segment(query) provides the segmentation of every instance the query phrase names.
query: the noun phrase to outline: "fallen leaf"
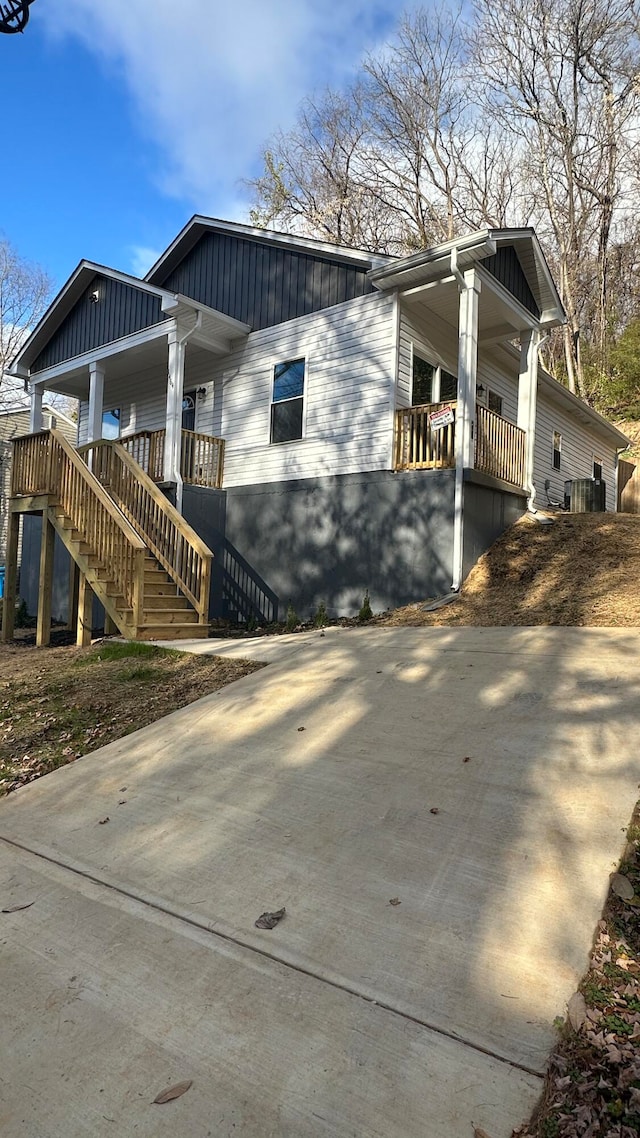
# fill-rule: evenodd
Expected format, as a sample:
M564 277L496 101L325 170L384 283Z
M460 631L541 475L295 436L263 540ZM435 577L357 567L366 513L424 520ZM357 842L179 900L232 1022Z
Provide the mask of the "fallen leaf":
M153 1104L164 1104L174 1100L185 1094L192 1086L194 1080L186 1080L166 1089L159 1093L153 1101Z
M402 903L400 899L398 898L394 898L389 901L390 905L394 906L398 906Z
M126 804L127 800L123 799L121 799L120 801L119 799L118 805L121 805Z
M124 787L120 788L120 793L124 793L127 789L127 786L122 786Z
M106 817L100 820L99 821L99 825L103 825L109 822L110 820L109 816L106 816Z
M569 1021L576 1032L579 1031L586 1019L586 1002L584 997L581 993L577 992L569 999L567 1007Z
M470 756L466 756L463 760L464 763L468 763L469 762L471 757Z
M631 900L634 896L634 890L633 886L627 877L619 873L615 873L611 879L611 889L618 897L624 900Z
M478 1127L474 1129L474 1138L491 1138L488 1134L483 1128Z
M302 732L305 731L306 728L303 726L301 726L297 728L298 732Z
M29 903L17 905L12 907L0 910L5 914L9 914L13 913L27 909L32 906L36 902L29 902Z
M429 812L435 815L439 814L439 808L435 807L432 807Z
M285 915L287 909L283 908L274 912L264 912L255 922L255 927L262 929L271 930L276 927L276 926Z

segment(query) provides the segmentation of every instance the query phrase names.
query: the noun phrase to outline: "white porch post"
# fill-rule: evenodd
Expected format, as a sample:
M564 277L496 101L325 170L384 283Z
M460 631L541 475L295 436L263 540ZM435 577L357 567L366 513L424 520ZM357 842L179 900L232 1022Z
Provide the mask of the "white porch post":
M185 342L179 338L177 324L168 334L168 371L166 417L166 429L164 455L164 481L176 483L180 487L181 479L181 437L185 360Z
M99 363L93 362L89 365L90 379L87 442L98 440L102 437L103 403L104 399L104 367Z
M473 466L473 427L475 415L478 345L478 317L481 282L474 270L464 273L465 288L460 290L459 313L458 390L458 404L456 434L456 466L462 469Z
M42 413L43 391L42 387L35 386L35 384L31 386L30 397L30 426L29 424L30 433L36 433L42 430Z
M456 463L454 511L453 558L452 589L456 590L461 587L463 576L463 491L464 469L473 466L474 448L473 432L475 416L478 344L478 328L479 296L481 289L481 281L473 269L464 274L464 284L460 284L459 311L458 392L456 422Z
M533 482L535 435L537 400L538 355L540 335L537 331L529 330L521 335L521 346L518 391L517 426L525 432L525 450L524 483L529 493L529 507L533 506L535 495L535 488Z

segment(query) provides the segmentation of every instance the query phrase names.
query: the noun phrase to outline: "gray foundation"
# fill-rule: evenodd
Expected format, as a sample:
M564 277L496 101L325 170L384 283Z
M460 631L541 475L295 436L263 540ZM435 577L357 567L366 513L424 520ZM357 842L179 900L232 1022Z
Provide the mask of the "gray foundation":
M210 618L272 621L285 619L290 604L301 619L309 619L322 601L331 617L357 615L367 589L374 612L444 595L451 588L455 471L449 470L394 472L386 471L238 487L217 491L185 485L183 493L183 515L213 551ZM464 485L464 576L498 536L523 513L526 499L496 481L471 472ZM24 530L20 593L32 615L37 611L41 518L26 516ZM69 555L56 537L53 618L65 622L68 616ZM93 616L94 629L102 627L103 609L96 601Z
M184 488L183 513L216 554L217 572L222 572L221 590L212 589L212 616L284 619L290 603L301 618L309 618L323 601L330 616L356 615L368 588L374 612L445 593L451 584L454 484L454 471L377 472L246 486L217 492Z

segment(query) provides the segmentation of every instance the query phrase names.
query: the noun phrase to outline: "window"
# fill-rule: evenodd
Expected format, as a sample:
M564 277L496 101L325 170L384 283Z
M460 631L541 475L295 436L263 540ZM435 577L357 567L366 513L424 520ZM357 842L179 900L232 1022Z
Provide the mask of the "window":
M119 408L103 411L102 420L102 438L107 439L117 439L120 434L120 423L121 413Z
M271 411L271 430L270 439L271 443L282 443L302 438L305 365L304 358L276 364L274 369L273 396Z
M558 432L554 430L553 435L553 468L559 470L561 466L562 435Z
M437 369L433 365L414 353L413 360L413 375L412 398L412 406L419 406L432 403L433 381Z
M503 400L501 396L490 390L488 391L488 409L501 417L502 415Z
M596 480L602 480L603 475L602 470L602 460L594 456L593 463L593 478Z
M419 406L435 402L446 402L457 399L457 378L444 370L441 366L432 364L418 355L414 353L413 358L412 397L412 406Z

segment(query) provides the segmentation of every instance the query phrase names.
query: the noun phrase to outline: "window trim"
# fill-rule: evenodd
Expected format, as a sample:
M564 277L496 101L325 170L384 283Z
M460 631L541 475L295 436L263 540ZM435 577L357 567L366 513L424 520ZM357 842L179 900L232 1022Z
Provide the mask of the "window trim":
M267 431L267 441L269 446L288 446L298 444L306 440L308 379L309 374L307 352L303 353L274 357L270 363L270 394ZM279 442L272 440L273 409L274 405L292 401L302 399L301 435L297 438ZM293 363L299 361L303 362L303 389L302 396L296 396L283 400L274 400L275 370L278 365Z
M595 480L604 481L604 464L603 459L594 453L592 455L592 478ZM595 472L595 467L597 464L600 468L600 476L597 476Z

